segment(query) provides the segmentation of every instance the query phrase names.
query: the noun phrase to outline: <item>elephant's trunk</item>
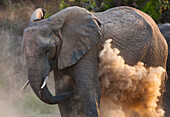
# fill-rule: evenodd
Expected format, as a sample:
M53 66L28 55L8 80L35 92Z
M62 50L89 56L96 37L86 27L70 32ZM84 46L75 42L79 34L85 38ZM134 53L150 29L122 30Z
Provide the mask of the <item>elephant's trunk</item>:
M31 62L28 67L29 67L28 70L28 78L31 86L34 92L38 97L39 99L48 104L57 104L62 101L69 97L73 94L73 90L72 92L67 92L59 95L53 96L48 89L48 87L46 86L41 89L41 87L43 83L44 78L42 77L41 72L38 66L40 66L35 63L36 62Z

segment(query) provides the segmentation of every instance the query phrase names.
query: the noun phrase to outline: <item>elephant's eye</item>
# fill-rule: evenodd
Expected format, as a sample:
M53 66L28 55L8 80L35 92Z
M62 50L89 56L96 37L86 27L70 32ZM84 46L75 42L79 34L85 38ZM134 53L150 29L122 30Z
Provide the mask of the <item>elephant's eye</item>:
M48 56L50 52L49 49L46 49L45 51L45 55L47 55Z

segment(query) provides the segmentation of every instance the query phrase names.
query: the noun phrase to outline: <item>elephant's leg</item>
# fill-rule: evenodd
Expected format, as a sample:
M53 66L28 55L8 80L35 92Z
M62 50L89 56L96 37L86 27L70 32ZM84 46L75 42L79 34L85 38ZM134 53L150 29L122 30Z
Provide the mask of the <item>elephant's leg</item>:
M77 89L74 81L73 78L68 75L64 75L62 71L61 73L60 70L56 70L58 69L54 70L55 82L56 90L56 94L60 94L62 91L62 93L66 91L68 91L74 89L75 93L74 95L67 99L63 101L58 104L61 116L62 117L84 117L84 113L81 105L80 97L77 91L75 90Z
M86 117L100 117L99 107L100 101L100 95L101 97L100 90L100 86L98 76L98 67L97 60L89 60L82 59L84 60L80 60L75 66L74 74L75 78L75 81L77 86L81 101Z

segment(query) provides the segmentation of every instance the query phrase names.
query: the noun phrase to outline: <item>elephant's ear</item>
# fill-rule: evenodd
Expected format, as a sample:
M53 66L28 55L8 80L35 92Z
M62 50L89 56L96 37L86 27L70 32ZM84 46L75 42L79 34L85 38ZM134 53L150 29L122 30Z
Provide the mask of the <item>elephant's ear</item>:
M71 8L67 8L64 12L66 13L65 20L62 27L60 28L62 36L62 41L61 50L58 59L58 65L59 69L63 69L64 68L72 65L76 63L85 53L96 45L100 39L101 35L99 26L101 25L97 18L85 9L84 8L76 7L69 7Z
M38 20L44 19L45 14L45 10L41 8L37 8L33 13L30 20L30 23L34 23L36 21L40 21Z

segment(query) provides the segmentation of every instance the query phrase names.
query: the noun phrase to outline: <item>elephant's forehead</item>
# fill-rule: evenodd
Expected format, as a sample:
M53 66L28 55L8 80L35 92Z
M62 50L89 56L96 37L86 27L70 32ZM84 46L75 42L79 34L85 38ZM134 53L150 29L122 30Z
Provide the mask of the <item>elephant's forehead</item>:
M36 26L32 27L27 27L24 31L24 37L23 35L24 41L26 40L30 40L28 41L32 40L34 41L34 40L44 36L45 35L50 32L50 29L46 26Z
M25 28L24 33L25 31L36 30L45 29L49 29L50 23L50 21L46 19L40 21L38 21L34 23L29 24L27 28Z
M47 31L48 27L47 25L35 25L33 26L29 26L24 30L24 34L26 32L36 31L46 29Z
M24 41L25 42L27 42L28 39L29 41L33 39L33 38L36 34L36 30L38 29L30 28L26 28L24 31L24 37L23 35Z
M24 52L27 51L27 52L31 50L29 49L33 49L38 47L40 45L38 43L37 32L32 29L26 29L28 30L24 30L23 42L23 46Z

